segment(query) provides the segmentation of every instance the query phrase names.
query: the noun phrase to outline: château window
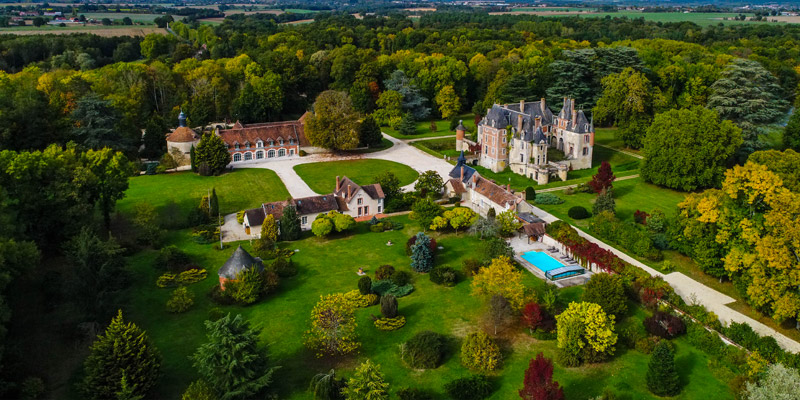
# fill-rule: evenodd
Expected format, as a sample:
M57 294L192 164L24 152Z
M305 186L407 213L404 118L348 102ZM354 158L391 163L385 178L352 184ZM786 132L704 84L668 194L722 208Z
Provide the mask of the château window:
M303 216L301 219L301 224L303 225L307 224L308 220L307 221L307 216Z
M279 149L278 154L279 157L282 157L286 155L286 150L284 149Z
M588 155L588 148L584 147L586 148L583 148L583 153L584 157L586 155Z
M233 160L234 162L238 162L241 161L241 154L239 153L237 153L233 155Z
M262 151L257 151L256 154L256 159L263 159L264 157L264 152Z
M584 136L584 141L585 143L589 143L590 141L590 134L589 136L588 134Z
M269 150L267 154L267 157L270 158L274 158L275 156L275 150Z
M253 155L252 154L251 152L248 152L244 153L244 160L247 161L252 160Z

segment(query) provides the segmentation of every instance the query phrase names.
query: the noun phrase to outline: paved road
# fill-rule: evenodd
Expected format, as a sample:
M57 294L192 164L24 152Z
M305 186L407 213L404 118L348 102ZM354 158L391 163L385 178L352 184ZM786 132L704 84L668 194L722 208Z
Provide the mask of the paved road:
M677 294L688 304L694 303L704 305L708 310L714 312L723 323L736 322L744 322L751 326L753 330L761 335L768 335L774 337L780 346L786 350L793 352L800 352L800 344L786 336L763 324L727 306L737 300L702 284L679 272L673 272L665 275L629 256L623 252L607 244L576 227L575 228L581 236L603 248L608 250L627 262L648 272L652 276L660 276L672 286ZM556 217L534 206L534 213L549 224L559 219Z
M234 166L234 168L263 168L273 170L281 179L292 197L299 198L317 195L299 176L293 169L296 165L319 162L362 159L379 159L397 162L408 166L421 173L428 170L434 170L445 179L453 166L445 160L437 158L384 133L384 137L392 142L394 146L381 151L370 153L353 155L315 154L297 158L288 158L277 160L254 162ZM413 189L413 183L402 187L407 190Z

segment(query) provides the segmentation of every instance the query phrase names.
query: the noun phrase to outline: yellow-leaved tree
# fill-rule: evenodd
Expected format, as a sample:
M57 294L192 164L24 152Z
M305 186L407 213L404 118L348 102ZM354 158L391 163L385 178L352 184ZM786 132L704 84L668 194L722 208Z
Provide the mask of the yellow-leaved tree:
M360 345L355 331L356 326L353 303L340 293L321 296L320 301L314 307L311 314L311 329L305 332L305 345L309 348L316 351L318 357L329 355L343 355L355 351Z
M429 229L436 231L451 228L457 232L461 229L467 228L473 224L478 218L478 214L466 207L454 207L443 212L443 214L434 218L430 225Z
M614 316L608 316L598 304L587 302L572 302L564 312L556 317L557 327L557 346L559 350L558 358L560 362L566 366L577 366L584 362L598 362L603 360L614 353L618 336L614 331Z
M495 294L499 294L506 298L515 309L519 309L525 304L526 300L525 287L522 282L522 272L515 268L511 262L510 258L506 256L502 256L493 259L489 266L479 268L478 274L475 274L472 284L472 290L473 294L485 296L491 296Z

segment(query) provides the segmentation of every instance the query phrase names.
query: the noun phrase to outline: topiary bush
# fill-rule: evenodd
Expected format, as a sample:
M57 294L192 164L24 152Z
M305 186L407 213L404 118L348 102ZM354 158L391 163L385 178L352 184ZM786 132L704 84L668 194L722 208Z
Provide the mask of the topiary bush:
M555 195L551 193L540 193L536 195L535 204L551 205L555 205L564 203L564 200Z
M480 331L466 336L461 348L461 360L463 365L468 368L485 372L492 371L498 368L502 358L499 346L484 332Z
M401 360L406 363L409 367L417 369L435 369L440 365L444 359L446 348L446 338L442 335L438 333L430 331L422 331L417 333L406 342L402 344L400 349L401 355Z
M482 375L472 375L472 376L456 379L445 384L444 389L446 393L451 399L458 400L481 400L490 396L493 390L492 384L486 376Z
M392 283L398 286L403 286L407 285L411 282L412 276L409 272L399 270L392 273L390 279Z
M382 265L376 270L375 275L376 280L382 280L389 279L391 276L395 271L394 267L390 265Z
M378 296L375 294L371 294L363 295L357 290L354 290L344 293L344 297L356 308L365 308L373 305L378 302Z
M378 224L370 225L369 227L370 231L374 233L384 232L384 227L382 223L376 223Z
M359 279L358 284L358 289L361 295L366 295L371 294L372 280L367 276L363 276Z
M386 294L388 295L382 297L380 301L381 305L381 313L384 318L396 318L398 311L398 303L396 297L390 294Z
M578 220L589 218L591 215L587 209L581 206L572 206L568 211L568 216L571 218Z
M400 328L405 325L406 321L405 316L399 316L392 318L382 318L374 320L374 325L380 330L387 331L391 331L396 330Z
M440 266L432 269L429 276L431 281L436 284L448 287L454 286L457 282L457 276L456 272L453 268L446 266Z

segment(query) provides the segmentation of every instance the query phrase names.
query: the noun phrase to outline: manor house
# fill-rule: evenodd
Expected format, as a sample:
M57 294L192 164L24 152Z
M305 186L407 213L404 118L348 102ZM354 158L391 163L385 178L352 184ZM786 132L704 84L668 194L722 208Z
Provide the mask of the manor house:
M517 104L493 105L479 123L477 130L477 138L481 153L479 159L479 164L497 173L509 168L514 172L535 180L540 184L547 184L551 176L557 176L562 180L566 180L568 171L591 168L594 139L594 127L582 110L576 110L574 99L564 98L561 111L556 115L551 111L543 98L539 101L526 103L523 99ZM563 154L563 160L551 161L548 157L548 149L555 149Z

